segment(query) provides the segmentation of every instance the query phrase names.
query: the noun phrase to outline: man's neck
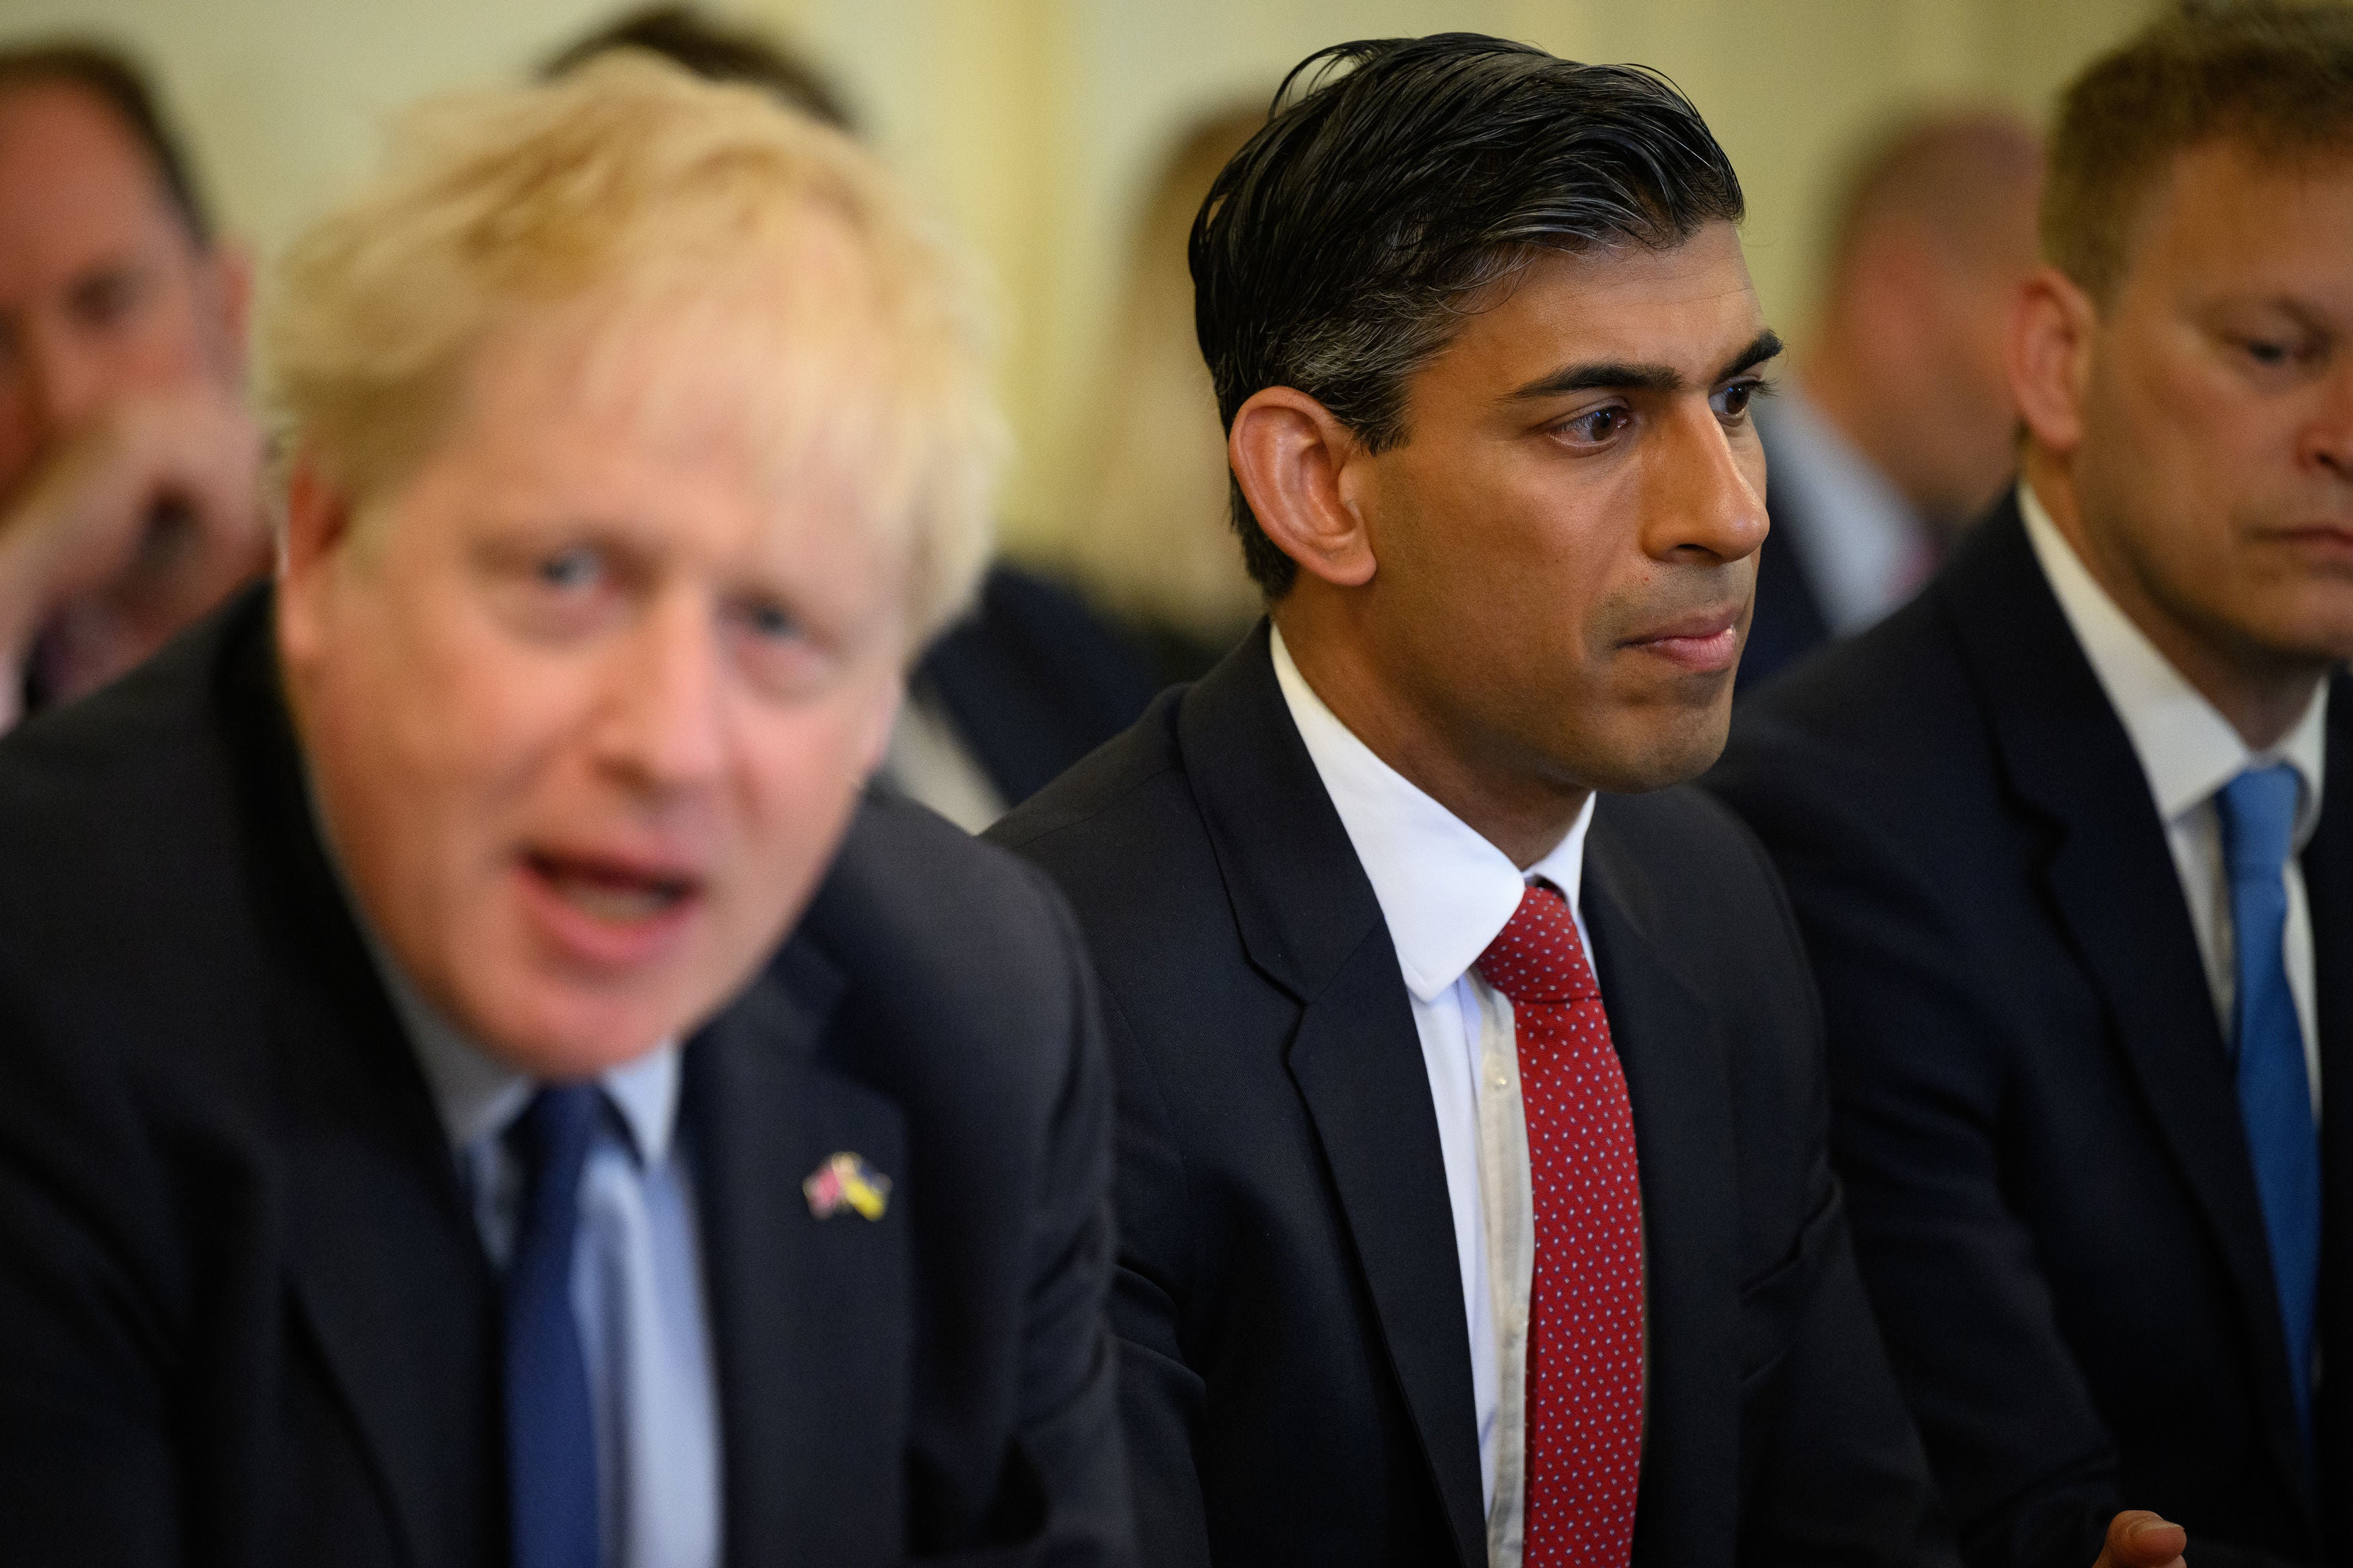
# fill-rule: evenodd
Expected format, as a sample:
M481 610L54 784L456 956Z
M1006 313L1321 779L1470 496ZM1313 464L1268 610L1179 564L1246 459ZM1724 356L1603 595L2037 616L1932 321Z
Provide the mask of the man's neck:
M2021 475L2059 533L2100 588L2182 678L2223 716L2252 751L2265 751L2284 737L2308 710L2315 691L2328 674L2328 664L2276 657L2240 656L2216 647L2167 609L2128 562L2088 529L2071 467L2060 457L2030 442L2023 455Z
M1523 872L1552 852L1570 832L1591 791L1532 777L1533 771L1483 763L1445 742L1443 725L1383 677L1362 641L1319 625L1322 616L1283 605L1273 614L1293 663L1321 702L1376 756L1501 850Z

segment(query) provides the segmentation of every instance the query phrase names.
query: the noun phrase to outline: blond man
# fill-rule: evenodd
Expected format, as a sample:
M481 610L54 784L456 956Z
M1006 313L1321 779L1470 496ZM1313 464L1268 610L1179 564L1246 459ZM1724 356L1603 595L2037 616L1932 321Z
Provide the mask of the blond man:
M1124 1554L1125 1502L1105 1352L1107 1090L1088 973L1061 909L1037 876L917 811L866 799L912 654L961 601L979 568L996 436L961 270L847 140L765 101L631 58L546 86L444 102L410 123L385 174L294 246L267 342L290 437L279 577L108 695L24 727L0 752L0 1505L15 1550L42 1563L881 1563L931 1552L1092 1563Z

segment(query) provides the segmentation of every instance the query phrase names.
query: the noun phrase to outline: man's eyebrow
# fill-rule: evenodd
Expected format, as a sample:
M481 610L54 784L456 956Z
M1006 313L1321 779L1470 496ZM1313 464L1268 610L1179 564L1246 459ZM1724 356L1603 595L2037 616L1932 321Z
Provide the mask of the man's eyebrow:
M1682 373L1668 364L1604 360L1567 366L1510 392L1503 401L1514 402L1542 399L1586 390L1620 390L1672 394L1688 389ZM1782 353L1784 345L1777 334L1768 329L1762 331L1738 353L1710 382L1712 385L1747 371Z
M1724 367L1710 384L1715 384L1743 374L1778 356L1784 352L1785 344L1775 331L1766 328Z

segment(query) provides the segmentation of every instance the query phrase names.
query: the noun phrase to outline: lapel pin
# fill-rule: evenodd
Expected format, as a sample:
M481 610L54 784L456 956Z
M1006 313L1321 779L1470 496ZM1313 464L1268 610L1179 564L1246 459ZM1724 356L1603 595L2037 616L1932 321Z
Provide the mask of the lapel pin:
M869 1221L881 1220L886 1210L892 1182L889 1177L872 1169L859 1154L848 1151L834 1153L801 1184L813 1215L822 1222L846 1206Z

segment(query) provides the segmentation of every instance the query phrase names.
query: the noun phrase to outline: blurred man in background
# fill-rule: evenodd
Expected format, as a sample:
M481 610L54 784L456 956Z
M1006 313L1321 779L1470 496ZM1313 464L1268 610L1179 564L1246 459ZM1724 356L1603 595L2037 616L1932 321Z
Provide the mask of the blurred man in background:
M2046 256L2013 314L2007 360L2026 429L2021 479L1913 605L1748 702L1715 783L1764 837L1788 881L1822 987L1834 1099L1833 1140L1876 1312L1973 1562L2059 1565L2080 1557L2119 1498L2149 1502L2189 1528L2200 1566L2343 1563L2353 1547L2353 712L2341 665L2353 649L2353 10L2251 5L2168 19L2081 76L2062 103L2042 222Z
M886 783L971 831L979 831L1133 721L1158 686L1145 660L1067 587L1001 560L987 572L976 603L937 638L913 671L882 773ZM659 5L627 15L562 50L545 69L556 76L614 48L637 48L661 56L708 79L748 83L828 125L856 133L841 98L821 73L764 34L682 5Z
M1195 331L1194 289L1186 260L1193 219L1218 174L1265 121L1264 95L1191 122L1172 145L1145 198L1089 416L1079 510L1065 537L1066 559L1095 601L1122 616L1166 683L1190 680L1207 672L1263 615L1263 597L1243 566L1241 544L1232 527L1225 435Z
M92 47L62 45L0 52L0 729L32 707L71 700L120 675L268 563L268 532L256 493L262 442L241 401L249 275L243 257L216 241L187 163L141 75L121 58Z
M1956 538L2013 472L2016 416L2000 350L2012 298L2036 259L2035 209L2042 180L2039 138L2008 112L1966 110L1911 120L1878 140L1859 161L1835 209L1819 316L1799 372L1757 410L1769 468L1767 503L1773 534L1759 557L1756 607L1739 678L1745 691L1814 647L1867 627L1912 595Z
M965 601L986 561L1000 434L971 278L860 147L762 96L639 58L600 61L559 84L460 96L419 113L385 173L290 247L267 340L290 443L280 571L127 679L0 742L0 1554L43 1564L627 1568L1123 1561L1128 1528L1106 1328L1110 1091L1092 981L1070 918L1039 877L913 806L867 794L913 654Z

